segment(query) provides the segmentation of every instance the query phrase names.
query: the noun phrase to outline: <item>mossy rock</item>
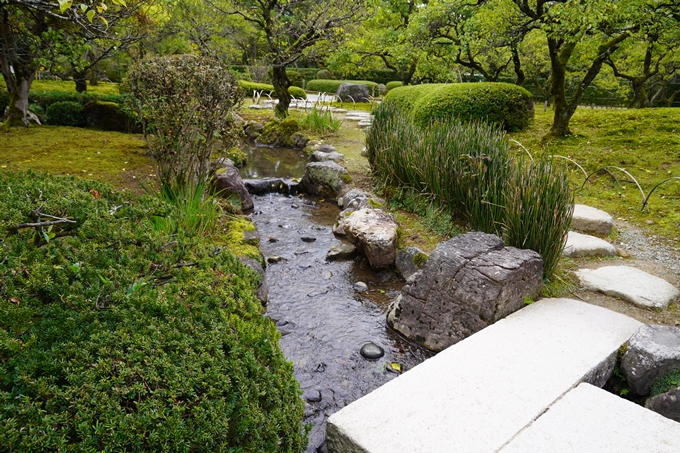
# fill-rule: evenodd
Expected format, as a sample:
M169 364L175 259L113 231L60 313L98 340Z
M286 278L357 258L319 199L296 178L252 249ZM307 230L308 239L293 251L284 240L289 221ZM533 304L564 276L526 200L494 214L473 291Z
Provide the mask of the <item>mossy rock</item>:
M128 131L129 120L127 116L122 110L119 104L114 102L107 102L95 100L86 104L83 108L83 114L85 118L85 125L88 127L94 127L102 130L123 132Z
M288 117L282 121L276 120L270 120L265 126L263 131L257 139L257 144L279 147L286 147L295 148L300 147L300 127L298 121L292 117ZM306 142L302 145L303 149Z

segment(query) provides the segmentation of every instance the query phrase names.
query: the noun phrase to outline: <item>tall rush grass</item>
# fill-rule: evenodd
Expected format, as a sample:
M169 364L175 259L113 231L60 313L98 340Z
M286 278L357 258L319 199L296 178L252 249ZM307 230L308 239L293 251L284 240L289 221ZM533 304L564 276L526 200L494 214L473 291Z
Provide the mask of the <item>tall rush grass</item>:
M467 221L472 229L496 234L504 239L508 245L535 250L544 257L544 277L549 278L557 266L571 221L573 198L567 183L567 172L553 161L529 162L511 155L508 142L502 129L485 123L462 123L456 120L437 121L424 128L416 125L404 114L388 102L378 107L374 112L373 124L366 134L367 155L375 179L382 184L411 189L434 197L454 215Z
M342 124L342 120L336 119L329 110L325 110L319 111L315 105L311 112L304 117L300 122L300 124L304 129L322 136L328 134L337 132Z

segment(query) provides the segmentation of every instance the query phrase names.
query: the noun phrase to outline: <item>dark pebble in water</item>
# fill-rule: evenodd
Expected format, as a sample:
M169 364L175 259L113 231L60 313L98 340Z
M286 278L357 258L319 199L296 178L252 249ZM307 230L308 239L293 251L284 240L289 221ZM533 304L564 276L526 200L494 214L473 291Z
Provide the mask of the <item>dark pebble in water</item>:
M296 255L302 255L310 252L308 251L310 250L298 250L293 253Z
M296 204L291 204L291 208L292 208L296 209L300 207Z
M321 295L326 294L329 292L329 288L327 288L307 294L308 297L313 297Z
M302 236L301 239L304 242L308 242L308 243L316 241L316 237Z
M271 236L268 238L269 242L277 242L278 240L278 239L272 236Z
M325 372L327 366L324 362L320 362L319 365L318 363L314 369L315 372Z
M282 259L282 257L278 256L271 256L267 258L267 261L270 263L277 263L281 261Z
M384 350L379 346L372 342L369 342L362 346L360 353L364 358L373 360L381 358L384 354Z

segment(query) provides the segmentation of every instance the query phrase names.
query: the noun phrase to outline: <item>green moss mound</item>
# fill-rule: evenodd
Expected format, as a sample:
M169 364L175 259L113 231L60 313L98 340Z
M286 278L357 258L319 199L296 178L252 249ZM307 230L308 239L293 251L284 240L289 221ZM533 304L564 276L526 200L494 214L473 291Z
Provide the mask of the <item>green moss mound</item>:
M307 83L307 89L310 91L315 91L329 93L335 93L341 84L347 83L367 86L371 94L379 94L378 84L375 82L363 80L341 80L319 79L311 80Z
M396 104L403 112L410 112L415 123L423 126L435 121L456 118L466 122L477 120L482 120L500 125L507 130L521 130L527 128L534 115L533 103L529 91L515 85L504 83L490 83L429 84L400 87L390 90L385 100Z
M301 425L304 412L298 383L278 346L279 335L253 294L260 276L241 265L233 255L205 238L179 231L172 238L152 228L152 216L171 217L178 215L174 208L153 197L135 199L114 191L110 185L30 173L0 173L0 230L3 237L0 246L0 444L8 451L36 452L135 451L221 451L304 452L306 441ZM75 221L42 228L13 228L20 224L37 221L36 211Z
M273 91L274 89L273 85L252 82L240 80L238 82L240 88L249 96L253 96L255 91L263 91L267 93L271 92L271 97L276 97L276 93ZM306 93L302 88L295 86L288 87L288 91L293 97L298 98L306 99Z
M265 128L257 139L257 142L264 145L280 147L298 147L298 141L301 136L300 131L300 126L298 122L295 118L289 116L281 121L274 119L265 124Z
M102 130L109 131L118 131L123 132L130 131L135 123L134 117L124 111L118 103L93 100L83 106L83 113L85 121L85 125L89 127L95 127Z

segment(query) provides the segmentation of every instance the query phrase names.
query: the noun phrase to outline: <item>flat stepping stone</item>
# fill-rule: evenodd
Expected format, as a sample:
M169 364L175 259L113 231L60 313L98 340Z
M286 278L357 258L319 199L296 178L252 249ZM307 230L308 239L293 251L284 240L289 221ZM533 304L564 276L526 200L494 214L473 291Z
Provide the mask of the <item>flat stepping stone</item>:
M528 426L566 393L581 382L594 382L602 386L612 371L618 349L642 324L628 317L600 307L569 299L544 299L522 309L452 346L330 416L327 426L327 445L329 453L458 452L495 453ZM562 449L539 449L525 451L566 451Z
M592 236L571 231L568 234L567 242L562 255L568 257L603 256L616 256L617 252L616 248L605 240Z
M594 233L603 235L607 235L611 233L613 226L613 218L607 213L598 209L584 205L576 204L574 207L574 211L571 225L572 229L588 233Z
M501 453L554 452L589 453L653 452L658 453L677 453L680 449L680 424L615 395L584 383L569 392L529 427L498 452Z
M627 266L606 266L595 270L587 269L577 270L576 274L580 280L582 286L589 290L598 291L607 295L617 297L642 307L665 308L680 297L680 291L668 282L662 279L635 268Z

